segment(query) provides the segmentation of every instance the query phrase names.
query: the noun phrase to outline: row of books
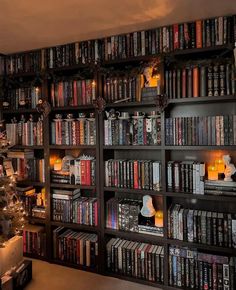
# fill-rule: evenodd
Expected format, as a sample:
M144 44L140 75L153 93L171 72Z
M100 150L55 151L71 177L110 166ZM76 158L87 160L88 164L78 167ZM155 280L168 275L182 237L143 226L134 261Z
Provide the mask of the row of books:
M142 75L136 73L135 75L131 76L117 76L111 77L107 76L104 81L104 94L105 98L108 103L118 102L121 100L125 100L131 102L137 102L141 101L141 84Z
M228 213L216 212L201 210L196 210L185 208L178 204L174 204L169 208L168 213L168 234L169 238L171 238L185 241L197 243L229 248L233 247L234 249L236 246L236 219L233 214Z
M96 133L95 118L80 118L74 119L71 115L70 118L64 119L54 119L51 123L51 144L54 145L96 145Z
M215 116L193 117L184 117L166 118L165 123L166 141L166 145L173 145L177 146L192 145L236 145L236 115L231 115L229 116Z
M98 222L98 208L97 199L93 198L81 197L80 194L67 190L59 190L54 189L52 196L52 204L53 212L52 217L54 221L58 221L62 222L73 223L88 225L93 226L97 226Z
M16 110L22 108L31 109L35 109L38 103L41 98L41 88L34 86L25 86L27 87L22 87L14 89L8 90L6 94L6 98L4 95L3 105L3 109L11 109Z
M83 155L75 159L71 159L70 161L70 165L68 171L64 171L60 170L61 171L52 170L51 173L51 182L60 184L87 185L95 185L96 181L96 175L95 171L96 167L96 161L94 157Z
M184 192L196 194L204 194L204 187L205 167L205 163L201 162L189 161L168 161L167 166L167 190L173 192Z
M76 232L72 230L61 227L57 227L53 232L53 238L54 258L62 261L93 268L97 267L98 247L98 237L96 234L92 234L83 232Z
M7 74L26 72L38 71L49 68L55 68L59 67L70 66L81 63L83 64L105 60L125 59L131 57L143 56L148 55L152 55L186 49L208 47L227 44L235 42L236 28L236 15L231 16L222 16L209 19L193 21L193 22L177 24L146 30L108 37L101 39L85 41L62 45L30 52L15 54L6 56L6 70ZM2 67L1 71L5 71Z
M23 249L24 253L34 254L40 256L45 256L46 252L46 237L45 228L42 226L28 224L24 227L23 234Z
M234 64L213 64L211 63L207 65L196 64L190 65L188 64L180 68L176 68L165 71L165 92L167 96L171 99L182 98L203 97L208 96L215 96L234 95L236 90L235 89L235 81Z
M92 104L93 102L96 98L95 85L95 81L91 79L87 79L85 80L74 80L62 81L54 83L51 84L51 103L53 107L75 106L86 105Z
M136 242L118 238L113 238L109 240L106 246L107 254L107 268L111 271L122 275L129 276L149 281L163 283L164 279L164 247L156 245L145 243Z
M217 255L213 255L186 248L182 248L171 246L169 249L169 285L175 287L182 287L182 289L229 289L227 290L235 289L235 257L230 257Z
M156 118L141 118L137 119L133 118L132 120L128 119L104 120L104 145L161 145L161 117Z
M112 187L122 188L139 189L160 191L161 187L161 165L160 161L142 160L125 160L119 159L115 160L111 159L106 161L105 162L105 187Z
M111 229L127 231L138 232L139 216L140 211L141 207L141 202L137 200L133 200L125 198L117 198L116 197L109 199L106 203L106 227Z
M236 182L234 181L228 181L226 182L222 180L205 180L204 185L204 190L205 194L214 195L218 195L235 196L236 194Z
M39 145L43 145L43 121L42 117L39 117L37 121L33 121L33 117L31 115L27 121L26 120L23 115L21 119L18 123L14 117L11 123L6 123L6 128L7 140L10 141L11 145L23 145L28 146Z
M15 172L17 172L17 180L21 181L24 180L34 181L45 182L45 163L44 159L38 159L34 158L26 159L17 158L13 158L12 160L12 164Z

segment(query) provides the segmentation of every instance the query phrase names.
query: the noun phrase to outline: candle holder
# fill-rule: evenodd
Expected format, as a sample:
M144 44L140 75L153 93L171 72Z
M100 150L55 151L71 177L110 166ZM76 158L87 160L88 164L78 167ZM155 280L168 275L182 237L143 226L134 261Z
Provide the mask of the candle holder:
M211 165L209 166L208 167L208 180L218 180L218 171L216 166L215 165Z

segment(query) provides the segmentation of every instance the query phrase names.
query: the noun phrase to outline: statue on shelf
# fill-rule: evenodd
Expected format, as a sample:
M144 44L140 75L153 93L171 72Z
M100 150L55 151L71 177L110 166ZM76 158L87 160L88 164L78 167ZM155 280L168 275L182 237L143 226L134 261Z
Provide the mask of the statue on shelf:
M233 176L236 172L236 169L234 165L235 164L230 163L231 159L232 158L228 155L223 155L223 159L225 166L224 174L225 176L224 181L232 181L232 174Z
M143 197L143 205L141 209L140 224L150 226L154 226L155 224L155 214L156 212L152 202L152 198L150 195L146 195L144 196Z

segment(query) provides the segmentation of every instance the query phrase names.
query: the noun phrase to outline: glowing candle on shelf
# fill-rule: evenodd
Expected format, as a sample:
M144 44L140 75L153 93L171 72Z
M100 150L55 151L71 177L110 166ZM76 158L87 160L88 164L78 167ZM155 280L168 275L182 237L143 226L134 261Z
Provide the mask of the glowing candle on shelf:
M208 180L218 180L218 171L216 166L212 165L211 165L209 166L208 167Z
M62 160L59 158L55 160L54 166L54 170L56 171L60 171L62 168Z
M215 165L217 168L218 173L224 173L225 167L224 163L222 159L218 159L216 160L215 161Z
M155 226L158 227L163 227L163 211L161 210L157 210L155 216Z

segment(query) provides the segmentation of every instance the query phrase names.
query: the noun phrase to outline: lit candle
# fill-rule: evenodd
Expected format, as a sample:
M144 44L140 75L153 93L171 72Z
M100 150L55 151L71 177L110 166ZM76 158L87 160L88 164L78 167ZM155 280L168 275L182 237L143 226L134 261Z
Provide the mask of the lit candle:
M225 166L222 159L218 159L216 160L215 161L215 165L217 168L218 173L224 173L225 167Z
M155 216L155 226L158 227L163 227L163 211L161 210L157 210Z
M60 171L62 168L62 160L58 158L58 159L55 160L54 166L54 170L56 171Z
M216 166L212 165L211 165L209 166L208 167L208 180L218 180L218 171Z

